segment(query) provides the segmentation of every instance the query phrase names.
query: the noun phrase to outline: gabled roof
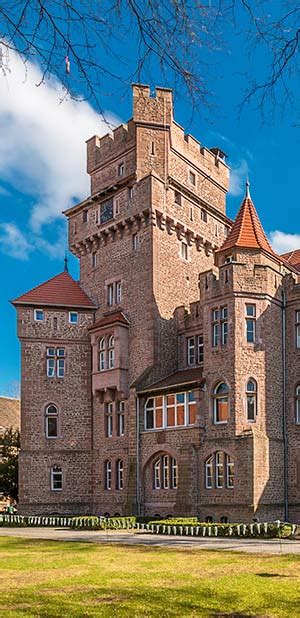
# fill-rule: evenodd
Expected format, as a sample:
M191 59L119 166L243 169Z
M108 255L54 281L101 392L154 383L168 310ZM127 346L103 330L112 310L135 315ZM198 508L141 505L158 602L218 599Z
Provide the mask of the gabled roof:
M185 390L190 386L203 384L204 380L202 376L202 368L198 367L194 367L196 368L191 368L177 371L163 379L150 385L137 390L137 392L142 393L149 393L160 392L166 390L173 390L179 387Z
M95 305L80 286L79 282L75 281L67 271L63 271L63 272L36 287L11 302L15 305L23 304L28 305L69 307L80 308L95 309Z
M235 247L255 249L260 249L274 256L278 257L273 250L266 236L253 203L249 191L249 183L247 183L246 194L234 223L227 238L219 251L227 250Z
M20 428L20 401L21 400L9 397L4 397L0 396L0 433L11 427L15 429Z
M89 327L89 330L92 330L107 326L112 324L119 323L123 324L127 326L129 325L129 322L125 315L120 311L118 311L107 315L100 319L96 321L93 325Z
M281 255L281 258L285 260L286 262L294 267L294 269L300 272L300 249L298 249Z

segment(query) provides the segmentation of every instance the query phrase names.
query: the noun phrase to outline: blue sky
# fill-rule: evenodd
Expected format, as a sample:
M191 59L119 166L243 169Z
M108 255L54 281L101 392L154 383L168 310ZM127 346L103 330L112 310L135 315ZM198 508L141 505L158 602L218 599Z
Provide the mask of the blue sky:
M26 81L23 66L15 56L10 54L10 74L0 76L0 250L1 285L0 306L1 317L0 330L2 349L0 369L0 394L13 395L19 380L19 347L16 335L15 311L8 301L61 271L66 243L66 225L61 211L88 194L88 179L85 173L85 140L95 133L104 134L107 128L90 104L67 100L61 101L62 92L59 82L53 79L37 89L39 66L29 65ZM175 119L209 147L218 145L228 153L233 172L231 190L228 197L227 210L229 216L234 217L241 202L244 182L248 171L251 183L251 193L264 227L276 250L283 252L300 246L300 230L299 219L296 215L298 204L299 145L300 133L289 113L284 116L267 114L264 125L255 106L247 106L239 119L237 109L247 85L244 73L255 65L257 73L263 75L265 64L263 55L249 58L241 45L240 38L232 33L229 48L217 57L217 65L210 82L216 105L212 111L201 109L192 113L187 97L175 99ZM118 94L103 99L102 103L111 122L124 121L131 117L131 94L130 89L120 102ZM151 75L142 75L143 83L172 87L172 77L165 83L154 61ZM73 276L78 277L78 262L70 256L70 269ZM135 61L134 44L130 50L132 67Z

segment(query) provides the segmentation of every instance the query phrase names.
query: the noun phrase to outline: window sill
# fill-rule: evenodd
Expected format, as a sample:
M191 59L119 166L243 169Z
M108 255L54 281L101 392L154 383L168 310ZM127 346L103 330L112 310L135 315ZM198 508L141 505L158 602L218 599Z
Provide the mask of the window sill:
M139 432L145 434L151 433L155 433L164 431L181 430L186 430L198 428L201 426L198 424L191 424L193 425L188 425L165 427L149 429L144 429Z

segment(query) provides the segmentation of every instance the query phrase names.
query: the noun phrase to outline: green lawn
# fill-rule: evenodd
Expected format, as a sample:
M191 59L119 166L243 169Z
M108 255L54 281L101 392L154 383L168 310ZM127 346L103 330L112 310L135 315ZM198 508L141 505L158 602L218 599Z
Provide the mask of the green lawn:
M294 555L268 556L183 549L183 550L137 546L113 546L84 543L41 541L2 537L0 541L0 615L5 617L18 616L76 617L91 616L143 618L143 616L173 617L234 615L239 616L300 616L300 557Z

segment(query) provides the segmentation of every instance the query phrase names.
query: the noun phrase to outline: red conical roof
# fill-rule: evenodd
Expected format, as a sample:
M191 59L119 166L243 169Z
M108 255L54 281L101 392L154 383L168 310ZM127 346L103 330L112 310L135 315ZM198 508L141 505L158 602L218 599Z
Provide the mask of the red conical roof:
M255 249L260 249L277 257L266 237L257 213L249 193L248 185L247 188L246 195L243 201L235 221L227 238L219 251L223 251L235 247Z
M67 271L64 271L57 275L14 300L12 304L33 304L39 306L54 306L84 308L95 308L95 305L92 301L82 289L77 281L75 281Z

